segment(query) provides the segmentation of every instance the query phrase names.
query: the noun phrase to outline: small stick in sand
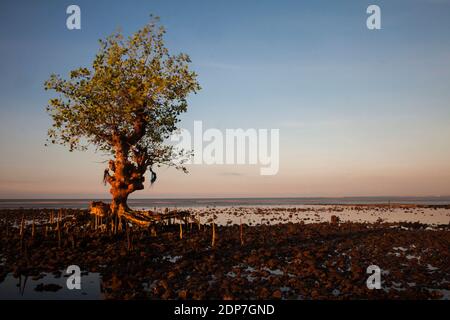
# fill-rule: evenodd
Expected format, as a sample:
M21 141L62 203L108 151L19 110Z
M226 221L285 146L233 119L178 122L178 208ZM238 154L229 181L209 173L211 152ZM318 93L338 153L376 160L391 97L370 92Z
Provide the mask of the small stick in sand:
M32 228L32 238L34 238L35 234L35 220L33 217Z
M242 247L244 243L243 234L243 230L242 219L240 219L240 242Z
M180 227L179 235L181 241L183 238L183 230L181 222L179 222L179 229Z
M113 219L115 218L111 219L111 234L114 234L114 229L115 231L114 225L115 219Z
M211 244L213 248L215 245L215 237L216 239L215 230L215 224L213 221L212 226L212 242Z
M22 238L23 238L24 230L24 216L23 214L20 226L20 230L19 233L21 237Z
M56 229L57 227L58 243L58 247L61 247L61 241L60 222L61 221L57 220L57 225Z
M20 227L20 246L22 252L24 245L23 241L24 233L24 217L23 215Z

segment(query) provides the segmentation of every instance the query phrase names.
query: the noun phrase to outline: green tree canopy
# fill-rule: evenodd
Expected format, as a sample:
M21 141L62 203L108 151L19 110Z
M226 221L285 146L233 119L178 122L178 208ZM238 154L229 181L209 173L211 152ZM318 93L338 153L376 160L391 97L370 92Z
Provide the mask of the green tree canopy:
M190 93L195 93L200 89L196 73L189 69L190 57L185 54L171 55L165 46L163 39L166 30L160 25L157 18L152 18L149 23L132 35L126 38L118 31L100 42L100 49L94 59L91 67L81 67L70 72L68 80L54 74L45 82L45 90L55 90L59 95L49 101L47 111L54 122L48 132L49 142L68 146L71 151L76 149L85 150L90 144L114 157L105 173L105 179L112 185L113 202L124 203L129 193L143 188L142 184L146 170L153 165L172 165L185 170L178 162L174 161L179 154L175 153L173 147L165 142L172 132L177 129L180 114L187 111L187 98Z

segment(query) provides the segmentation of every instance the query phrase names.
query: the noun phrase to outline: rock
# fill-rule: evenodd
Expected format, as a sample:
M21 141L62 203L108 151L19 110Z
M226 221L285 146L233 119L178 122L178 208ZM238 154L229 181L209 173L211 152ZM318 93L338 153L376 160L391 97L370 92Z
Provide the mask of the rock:
M267 263L268 268L273 269L275 269L279 264L279 262L278 261L274 259L270 259Z
M279 290L275 290L272 294L272 298L277 299L281 299L282 297L282 292Z
M338 224L340 222L340 218L338 216L334 215L332 215L331 218L331 224Z
M17 246L20 240L17 226L21 219L16 212L0 209L0 241L2 249L0 260L0 279L9 274L39 278L40 273L50 274L54 271L63 271L69 264L79 264L82 269L101 273L105 298L112 299L294 299L299 298L310 299L436 299L441 297L438 290L449 289L446 280L450 270L449 264L450 254L445 245L450 239L450 225L438 225L429 230L427 226L410 223L360 223L342 222L333 218L331 223L315 223L318 217L325 215L329 216L343 210L334 206L325 210L313 209L291 212L301 212L301 219L315 218L309 220L310 224L288 223L289 219L281 218L268 218L260 225L246 223L244 230L245 246L240 246L238 225L216 227L220 237L215 250L210 250L211 237L210 228L185 227L183 241L179 240L179 225L157 226L157 237L151 237L148 229L133 228L132 237L134 250L128 251L126 232L113 234L108 230L94 230L91 224L92 220L86 210L67 211L77 215L85 211L90 219L65 219L62 239L74 237L76 244L59 245L54 228L47 222L47 231L36 222L36 236L31 244L25 239L27 261L18 254ZM368 290L365 284L367 266L382 261L383 281L389 286L398 283L401 291ZM44 216L47 221L50 212L24 210L27 217L38 218ZM235 209L234 216L245 217L245 209ZM40 284L36 290L56 290L57 288ZM183 257L172 263L161 257ZM421 290L432 282L436 291ZM368 213L363 207L354 206L355 212ZM261 218L270 211L259 209ZM219 217L226 209L215 209ZM205 222L210 213L201 213ZM340 290L339 296L333 295L334 289ZM265 225L268 220L278 225ZM30 235L29 228L25 235Z
M187 298L187 290L180 290L178 293L178 297L183 300L186 300Z
M270 291L265 287L263 287L259 289L258 296L259 299L268 299L270 295Z

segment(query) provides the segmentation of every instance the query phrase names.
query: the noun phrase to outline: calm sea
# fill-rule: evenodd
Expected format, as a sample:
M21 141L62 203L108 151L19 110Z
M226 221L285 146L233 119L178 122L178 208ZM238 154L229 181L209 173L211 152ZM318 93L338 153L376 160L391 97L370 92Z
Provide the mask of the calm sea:
M420 204L437 205L450 204L450 196L445 197L349 197L335 198L315 197L293 198L204 198L182 199L129 199L129 207L149 209L156 207L208 207L255 206L297 205L314 204L385 204L389 203L412 204ZM111 199L9 199L0 199L0 208L6 209L31 208L76 208L80 209L88 207L90 201L95 200L101 200L107 202Z

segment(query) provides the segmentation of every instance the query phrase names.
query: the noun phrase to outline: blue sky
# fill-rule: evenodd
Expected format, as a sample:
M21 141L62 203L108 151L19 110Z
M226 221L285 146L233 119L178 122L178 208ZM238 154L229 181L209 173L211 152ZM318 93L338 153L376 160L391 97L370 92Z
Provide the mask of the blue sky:
M2 150L0 161L0 197L99 196L109 192L99 183L104 159L92 153L70 153L60 146L44 147L46 131L50 124L44 108L52 93L43 91L43 83L53 71L62 75L79 66L89 65L98 48L98 41L119 27L128 35L147 22L150 13L160 16L167 30L166 43L172 53L185 52L190 55L203 89L190 99L190 109L183 117L183 127L190 128L194 120L203 120L205 127L228 128L280 128L281 164L280 173L273 177L259 177L257 168L230 166L195 166L188 177L168 170L161 171L159 185L136 195L141 197L164 196L260 196L431 195L450 195L450 0L371 1L170 1L2 1L0 5L0 143ZM65 28L66 7L71 4L80 5L83 29L70 31ZM381 7L382 30L371 31L366 28L366 9L372 3Z

